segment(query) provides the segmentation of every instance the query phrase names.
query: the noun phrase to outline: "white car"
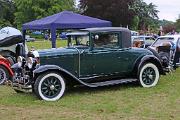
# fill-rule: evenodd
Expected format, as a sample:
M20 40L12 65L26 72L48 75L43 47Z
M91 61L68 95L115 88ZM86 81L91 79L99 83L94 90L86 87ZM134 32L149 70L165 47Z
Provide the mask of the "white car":
M35 40L35 38L32 38L28 35L26 35L25 38L26 42L34 42Z
M165 35L167 36L162 36L158 37L154 43L150 46L150 49L152 49L157 52L160 56L160 57L164 57L165 54L166 56L169 55L168 58L170 60L167 60L172 62L174 67L176 67L180 65L180 35Z

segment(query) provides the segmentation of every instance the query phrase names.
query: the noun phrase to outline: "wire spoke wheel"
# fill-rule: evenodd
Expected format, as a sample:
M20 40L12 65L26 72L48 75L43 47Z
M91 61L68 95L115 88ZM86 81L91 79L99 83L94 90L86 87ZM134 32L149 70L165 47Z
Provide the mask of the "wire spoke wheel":
M34 91L37 96L41 99L48 101L55 101L61 98L63 95L65 91L65 87L66 88L64 79L59 74L52 72L48 73L46 73L39 76L36 80L34 86Z
M53 97L57 96L58 92L59 93L61 89L61 85L60 81L56 78L52 76L51 76L47 78L42 82L42 85L41 90L43 95L49 98L53 98Z
M9 75L5 67L0 65L0 86L2 84L8 79Z
M141 86L146 87L152 87L154 86L158 83L159 79L159 71L157 67L153 64L152 63L148 63L144 65L141 67L141 69L139 75L139 79Z

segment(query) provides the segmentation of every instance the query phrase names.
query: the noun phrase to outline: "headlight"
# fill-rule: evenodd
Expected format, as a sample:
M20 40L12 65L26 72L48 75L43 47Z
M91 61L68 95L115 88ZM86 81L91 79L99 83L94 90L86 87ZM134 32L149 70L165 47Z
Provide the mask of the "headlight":
M19 67L22 67L23 61L23 57L22 56L18 56L17 61Z
M34 62L32 57L29 57L27 60L27 65L29 69L32 69L33 65Z

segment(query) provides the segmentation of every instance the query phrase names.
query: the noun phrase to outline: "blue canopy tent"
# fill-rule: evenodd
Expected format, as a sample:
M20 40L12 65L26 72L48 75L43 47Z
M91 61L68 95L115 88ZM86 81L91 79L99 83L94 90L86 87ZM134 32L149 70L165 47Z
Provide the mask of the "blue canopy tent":
M112 23L111 22L99 19L90 17L89 16L85 16L75 13L74 13L70 11L65 11L58 13L51 16L50 16L37 20L23 24L23 35L27 34L26 33L26 30L50 30L51 34L52 44L52 48L55 48L56 46L56 30L59 29L80 29L84 28L101 27L111 27L112 25Z

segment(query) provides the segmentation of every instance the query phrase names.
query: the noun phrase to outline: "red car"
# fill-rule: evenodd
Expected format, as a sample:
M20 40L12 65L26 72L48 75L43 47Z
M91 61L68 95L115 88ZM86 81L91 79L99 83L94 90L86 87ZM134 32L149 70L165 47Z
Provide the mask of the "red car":
M1 85L7 80L11 79L13 76L13 72L11 68L11 66L9 60L5 58L0 55L0 85Z

